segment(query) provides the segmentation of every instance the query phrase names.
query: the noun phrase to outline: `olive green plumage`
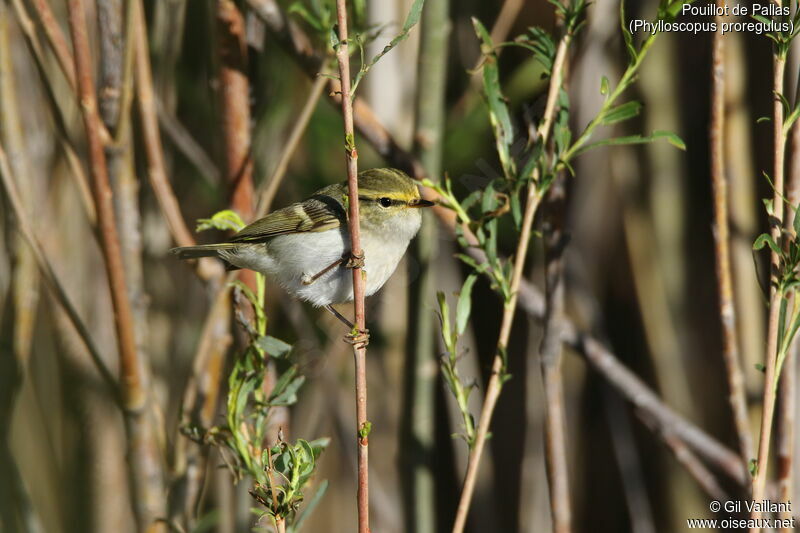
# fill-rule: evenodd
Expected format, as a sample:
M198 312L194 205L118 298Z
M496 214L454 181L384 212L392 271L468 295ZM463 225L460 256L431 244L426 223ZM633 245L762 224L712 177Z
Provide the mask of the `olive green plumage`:
M341 260L350 253L350 241L347 227L349 198L346 181L322 188L305 200L274 211L244 228L225 242L172 249L182 259L216 255L234 267L253 269L272 277L293 295L317 305L326 305L352 300L352 281ZM374 293L382 286L394 270L420 225L421 217L417 208L434 205L420 197L416 183L403 172L395 169L380 168L362 171L358 177L359 210L362 245L366 256L364 269L367 275L367 295Z

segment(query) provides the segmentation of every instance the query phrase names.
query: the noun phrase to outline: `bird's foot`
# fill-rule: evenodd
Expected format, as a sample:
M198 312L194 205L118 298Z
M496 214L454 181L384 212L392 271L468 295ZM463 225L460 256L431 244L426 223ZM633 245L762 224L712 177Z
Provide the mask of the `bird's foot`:
M364 268L365 264L365 257L363 251L357 255L351 252L345 255L345 258L342 260L346 259L345 266L347 268L353 269L354 268Z
M357 350L365 348L369 343L369 330L367 329L360 330L360 329L354 327L349 334L344 337L344 341L350 344Z

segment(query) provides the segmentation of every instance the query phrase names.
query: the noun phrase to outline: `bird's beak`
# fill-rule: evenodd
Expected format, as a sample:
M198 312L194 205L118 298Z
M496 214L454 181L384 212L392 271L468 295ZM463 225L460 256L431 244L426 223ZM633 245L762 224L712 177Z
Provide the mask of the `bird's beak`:
M407 205L412 208L416 208L431 207L435 205L435 203L421 198L411 200Z

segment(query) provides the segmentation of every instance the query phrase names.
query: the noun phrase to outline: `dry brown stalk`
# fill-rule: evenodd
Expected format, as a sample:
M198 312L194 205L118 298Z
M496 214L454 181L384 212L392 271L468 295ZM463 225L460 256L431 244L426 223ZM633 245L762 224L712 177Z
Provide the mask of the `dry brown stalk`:
M781 379L778 403L777 447L778 461L777 473L778 501L784 502L794 500L794 459L796 407L798 360L798 344L795 339L789 349L788 358ZM790 164L786 189L786 197L790 205L797 206L800 202L800 127L796 122L790 131ZM793 226L795 214L788 217L783 227L797 239ZM782 520L791 518L791 512L781 512L779 516ZM800 87L795 87L796 94L800 96ZM787 306L792 309L794 303L793 299ZM787 527L780 530L789 532ZM797 95L794 104L798 104ZM788 240L784 249L788 249Z
M796 350L796 343L791 350L781 375L779 395L777 435L777 476L778 502L791 502L794 498L793 477L796 408L795 404L797 380L797 367ZM792 519L791 509L786 509L779 512L779 519ZM795 528L786 527L780 529L781 531L788 532Z
M339 44L336 49L341 87L341 104L343 117L346 152L346 162L349 200L348 205L348 226L350 237L352 257L363 260L364 253L361 246L357 170L358 155L355 145L355 139L351 91L346 0L336 0ZM369 424L367 416L366 346L362 343L353 347L355 366L355 381L358 463L358 485L357 496L359 533L369 533L368 456L368 442ZM359 334L366 331L365 314L365 288L366 284L365 271L358 265L353 269L354 322Z
M94 198L105 266L113 304L121 373L120 385L123 409L126 415L131 471L134 486L135 506L140 527L164 531L164 525L156 520L164 516L164 500L163 473L154 431L148 409L148 384L143 373L144 364L136 348L135 325L128 294L107 169L92 71L90 48L84 9L82 0L68 0L69 24L73 43L78 92L87 141Z
M74 57L83 119L86 132L90 163L93 196L98 216L98 223L106 268L115 311L115 319L120 355L124 407L133 413L143 408L146 396L137 358L130 305L126 291L125 276L114 214L102 140L99 132L100 124L93 80L89 43L82 0L69 0L70 27L76 52Z
M675 457L698 483L708 496L718 501L726 501L730 498L721 487L717 479L687 446L685 442L671 434L664 434L663 439L672 452Z
M56 20L47 0L31 0L45 33L59 65L70 87L75 91L76 89L75 70L69 46L60 26Z
M222 99L222 117L223 135L225 144L226 166L225 176L231 184L231 205L247 222L251 219L253 212L253 191L250 129L249 86L246 69L247 62L244 18L232 0L218 0L216 10L217 25L219 33L220 73L220 87Z
M561 326L564 314L564 282L563 249L565 245L563 230L566 195L564 177L560 176L551 187L547 199L547 222L544 242L545 254L546 313L540 351L540 364L544 394L544 430L545 454L553 531L560 533L568 533L571 529L571 515L568 478L566 435L566 416L563 397L563 380L561 371L562 341Z
M723 336L723 357L725 361L729 391L728 397L739 442L739 449L745 464L753 457L753 445L747 409L746 395L736 327L735 305L731 266L729 218L728 213L728 180L726 174L724 155L725 110L725 48L722 34L715 32L713 36L710 143L711 161L711 180L713 193L715 254L717 277L717 287ZM717 6L723 5L723 0L717 0ZM723 17L717 17L718 23L722 22Z
M767 344L764 363L765 367L763 398L763 406L757 462L752 487L752 500L760 501L764 498L768 469L769 451L777 389L776 374L781 292L777 290L775 283L780 267L778 254L773 251L770 255L770 295ZM785 146L783 132L784 113L782 103L777 95L783 93L785 66L785 58L775 53L774 63L773 84L774 97L773 110L774 159L773 182L774 192L772 210L772 217L778 221L783 221L784 213L783 199L784 187L784 168ZM780 246L782 229L780 223L774 223L771 229L772 238ZM751 514L752 519L759 518L762 514L756 507Z

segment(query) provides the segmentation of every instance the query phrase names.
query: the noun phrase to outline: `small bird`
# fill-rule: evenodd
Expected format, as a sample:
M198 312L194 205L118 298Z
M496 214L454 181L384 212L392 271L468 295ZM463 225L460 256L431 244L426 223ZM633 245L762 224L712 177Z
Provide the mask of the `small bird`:
M322 188L305 200L275 211L245 227L225 242L171 249L181 260L212 256L220 257L231 268L246 268L265 274L283 287L288 293L317 307L323 306L352 328L352 324L331 306L353 300L353 292L351 267L358 263L358 258L352 257L349 231L347 224L349 198L347 181ZM378 168L363 171L358 176L361 242L364 253L363 268L366 272L366 295L370 296L379 290L395 270L410 242L420 228L422 218L418 208L434 206L433 202L422 199L415 182L403 172L392 168Z

